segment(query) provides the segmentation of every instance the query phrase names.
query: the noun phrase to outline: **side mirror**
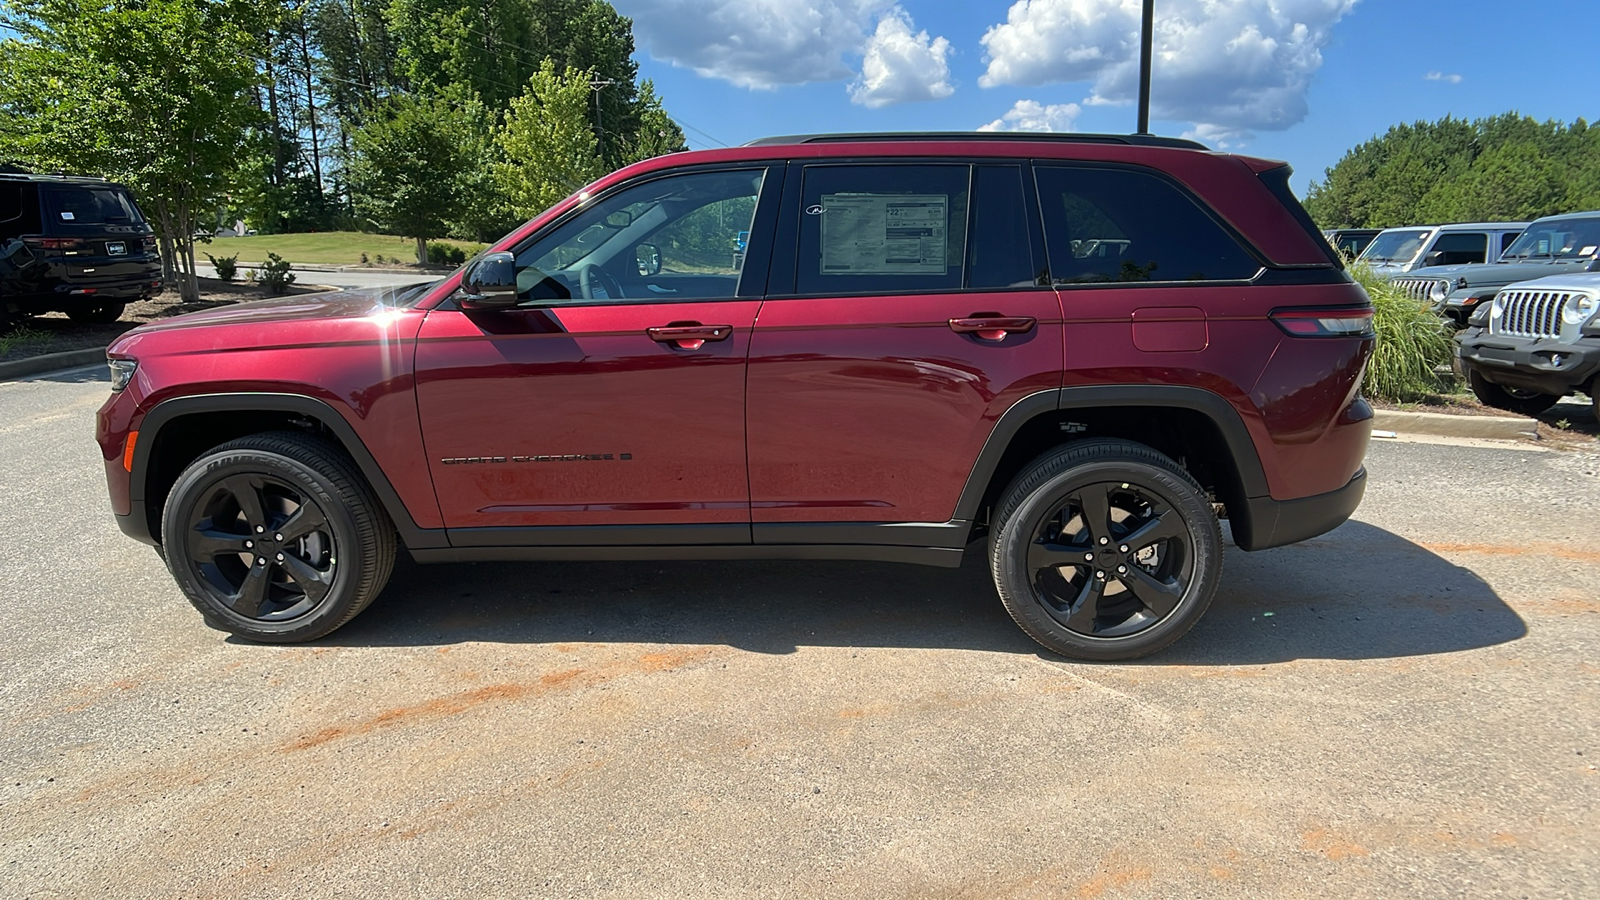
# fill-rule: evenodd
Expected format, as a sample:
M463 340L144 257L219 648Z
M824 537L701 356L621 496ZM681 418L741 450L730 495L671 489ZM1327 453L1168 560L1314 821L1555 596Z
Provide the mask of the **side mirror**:
M641 243L636 248L637 267L640 276L647 277L658 274L661 270L661 256L659 248L655 244Z
M1428 267L1437 266L1443 264L1445 257L1444 251L1431 251L1424 256L1423 267Z
M514 306L518 298L515 262L514 256L508 252L487 253L466 266L461 277L460 288L464 296L459 301L463 309L494 309Z

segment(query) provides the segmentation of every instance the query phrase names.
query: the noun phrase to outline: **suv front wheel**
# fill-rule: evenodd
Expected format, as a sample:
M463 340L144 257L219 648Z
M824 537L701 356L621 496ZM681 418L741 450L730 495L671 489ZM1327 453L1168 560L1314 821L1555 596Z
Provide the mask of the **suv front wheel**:
M162 537L167 565L186 596L211 626L253 641L284 644L315 639L342 626L368 605L389 579L396 552L396 530L349 459L335 446L311 435L285 432L249 436L221 445L192 463L176 480L163 512Z
M1489 381L1473 369L1469 374L1469 383L1474 393L1481 402L1488 406L1530 417L1535 417L1547 411L1560 401L1561 397L1530 390L1506 387Z
M1105 661L1138 658L1166 647L1188 631L1209 606L1220 580L1222 549L1220 529L1208 498L1190 475L1168 457L1147 446L1124 440L1095 440L1069 444L1042 455L1023 470L1005 492L998 507L990 557L992 573L1003 604L1022 629L1046 648L1070 657Z

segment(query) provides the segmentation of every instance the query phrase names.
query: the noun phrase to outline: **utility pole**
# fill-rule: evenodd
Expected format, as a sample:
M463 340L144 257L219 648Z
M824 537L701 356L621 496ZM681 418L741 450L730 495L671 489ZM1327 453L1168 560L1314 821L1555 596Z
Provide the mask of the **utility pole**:
M615 80L602 79L597 76L590 81L590 86L594 94L596 110L596 120L598 136L598 147L601 158L605 159L604 142L604 132L601 108L600 93L606 87L616 84Z
M1140 89L1138 105L1138 134L1149 134L1150 88L1153 34L1154 0L1143 0L1143 8L1141 38L1140 77Z

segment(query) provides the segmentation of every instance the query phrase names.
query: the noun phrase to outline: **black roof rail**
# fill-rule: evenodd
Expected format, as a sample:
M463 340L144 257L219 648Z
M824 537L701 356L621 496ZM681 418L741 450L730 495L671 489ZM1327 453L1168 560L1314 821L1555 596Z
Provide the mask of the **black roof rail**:
M967 141L1042 142L1116 144L1202 150L1210 150L1205 145L1188 139L1139 134L1049 133L1036 132L877 132L873 133L841 133L775 136L756 139L744 145L748 147L821 143L910 141Z
M97 176L78 175L63 173L31 173L23 171L6 171L0 170L0 180L19 181L54 181L66 183L88 183L103 184L110 183L108 178Z

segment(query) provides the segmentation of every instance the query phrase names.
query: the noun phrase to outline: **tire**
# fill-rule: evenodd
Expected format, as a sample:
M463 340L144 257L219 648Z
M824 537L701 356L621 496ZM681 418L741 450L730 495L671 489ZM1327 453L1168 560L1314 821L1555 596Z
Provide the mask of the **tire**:
M66 311L66 315L71 321L81 324L108 324L119 320L127 304L122 301L106 301L95 305L80 307Z
M1208 497L1192 477L1170 458L1144 445L1122 439L1075 442L1052 450L1027 465L1002 495L990 547L991 571L1002 602L1022 630L1046 648L1065 656L1098 661L1131 660L1163 649L1185 634L1209 607L1220 581L1223 550L1220 528ZM1106 515L1086 515L1104 502ZM1090 525L1096 516L1105 524Z
M1561 400L1560 396L1509 388L1490 382L1474 369L1469 372L1469 383L1473 392L1482 403L1493 408L1514 412L1524 416L1535 417L1545 412Z
M211 626L249 640L266 643L296 643L320 638L347 623L373 600L390 577L397 549L396 529L348 457L333 443L293 431L248 436L214 448L185 469L172 487L163 513L162 542L168 567L183 592Z

